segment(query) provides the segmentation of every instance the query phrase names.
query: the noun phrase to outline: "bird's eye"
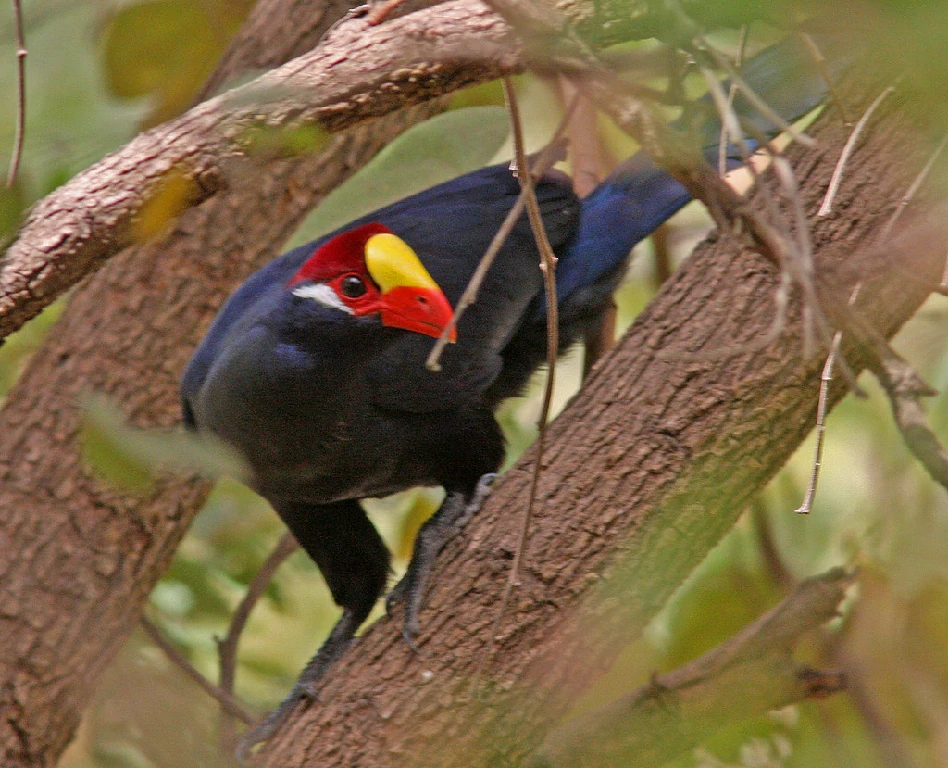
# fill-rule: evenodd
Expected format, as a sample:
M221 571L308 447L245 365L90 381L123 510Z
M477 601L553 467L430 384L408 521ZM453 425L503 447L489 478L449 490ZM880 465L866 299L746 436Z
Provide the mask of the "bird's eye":
M345 297L352 298L358 298L364 295L367 291L365 284L361 278L355 275L348 275L342 278L340 285L341 292Z

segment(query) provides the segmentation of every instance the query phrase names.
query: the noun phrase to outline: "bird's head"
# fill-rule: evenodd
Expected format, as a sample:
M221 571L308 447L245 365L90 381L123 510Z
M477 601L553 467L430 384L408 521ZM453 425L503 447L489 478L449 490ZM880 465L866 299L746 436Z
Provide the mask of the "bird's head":
M319 246L288 282L287 287L295 296L312 300L356 317L378 315L383 325L438 337L452 318L452 306L412 249L386 227L377 223L370 223L340 234ZM449 339L456 341L453 327Z

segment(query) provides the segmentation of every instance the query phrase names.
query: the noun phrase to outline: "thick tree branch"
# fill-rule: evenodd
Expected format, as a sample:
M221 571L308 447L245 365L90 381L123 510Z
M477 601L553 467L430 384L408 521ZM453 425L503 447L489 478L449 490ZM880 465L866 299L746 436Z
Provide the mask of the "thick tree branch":
M424 618L421 658L408 652L392 622L380 621L328 680L322 701L296 716L265 756L270 765L479 765L498 757L516 763L531 753L589 680L610 664L622 642L635 635L732 523L750 497L767 481L811 427L821 362L800 360L799 312L769 347L723 361L689 359L683 355L758 338L772 324L771 296L780 280L773 267L724 237L696 253L589 381L587 390L554 425L517 609L502 627L495 661L486 672L492 695L486 709L462 697L485 648L517 536L515 509L526 501L531 455L508 475L464 537L449 545ZM203 497L205 486L182 479L161 483L146 500L103 486L83 468L76 448L78 395L86 388L99 388L118 398L138 423L170 425L177 420L176 379L204 326L238 280L272 256L277 243L320 196L416 116L398 116L338 139L323 157L272 161L265 173L229 176L215 197L181 215L163 243L127 249L75 294L70 310L11 396L0 425L0 633L5 638L0 659L0 745L5 765L50 764L63 748L96 679L139 617L142 604ZM858 245L903 191L916 166L912 139L892 99L881 108L840 189L838 201L853 213L850 221L825 220L817 226L818 268L842 304L855 280L876 277L862 295L878 333L888 337L914 310L943 272L944 237L934 228L882 258ZM829 178L827 157L799 154L808 211ZM828 122L818 136L825 147L838 148L845 137ZM842 353L859 368L871 355L847 340ZM117 249L121 237L95 217L109 239L103 253ZM565 609L593 592L600 593L577 615ZM87 201L93 210L109 201L102 191ZM69 252L53 229L51 251ZM68 231L88 248L92 235ZM671 348L684 356L663 359L658 351Z
M727 234L696 252L656 298L551 428L537 511L515 611L509 613L496 641L498 650L483 674L484 701L469 699L471 682L491 641L489 633L518 536L518 517L510 512L527 504L533 450L505 475L464 536L447 546L423 619L419 658L403 647L397 627L384 618L364 635L359 645L327 678L320 701L298 713L265 749L265 766L328 764L463 766L522 763L591 681L601 674L711 549L812 428L823 358L802 359L802 309L792 302L779 336L761 350L749 346L771 328L779 271ZM854 283L865 282L855 310L886 339L911 315L941 278L948 238L938 217L919 217L901 237L882 248L874 247L875 235L923 162L897 97L884 104L851 162L836 199L853 217L817 221L813 218L848 130L826 115L814 130L822 151L792 150L814 241L821 304L845 308ZM844 334L842 353L857 371L877 353ZM695 354L737 344L747 350L726 360L702 359ZM847 103L866 104L879 91L848 84ZM830 389L830 405L842 397L846 387L838 380Z
M161 242L126 249L77 291L43 349L35 355L0 413L0 638L0 763L11 768L53 764L71 737L97 680L139 621L144 603L207 492L208 484L184 477L162 481L144 498L109 487L95 477L81 459L79 401L92 389L111 395L139 425L173 426L180 421L177 387L181 370L222 301L253 269L267 262L314 204L408 126L440 110L442 102L436 101L334 137L324 153L232 169L233 183L211 199L181 215ZM116 204L107 190L79 203L98 212ZM81 241L89 231L63 233Z
M463 87L511 73L519 67L518 44L506 24L477 0L455 0L372 28L364 19L351 18L333 28L318 48L240 88L200 104L182 116L142 134L120 150L79 175L34 206L18 237L0 263L0 339L19 327L59 295L120 250L152 237L151 228L140 226L149 202L170 196L174 215L244 180L233 172L235 162L246 155L256 128L313 125L335 132Z
M225 89L230 84L244 77L247 73L274 68L315 48L327 31L350 11L359 5L358 0L326 0L315 4L310 0L258 0L201 90L198 101L202 101Z

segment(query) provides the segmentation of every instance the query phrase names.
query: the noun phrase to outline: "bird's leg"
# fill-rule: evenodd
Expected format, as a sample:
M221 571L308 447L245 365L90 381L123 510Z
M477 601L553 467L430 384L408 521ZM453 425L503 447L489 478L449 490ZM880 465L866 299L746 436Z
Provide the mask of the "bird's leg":
M416 651L414 640L420 629L419 616L427 585L437 557L448 541L460 532L470 519L479 509L490 493L497 473L485 473L480 479L473 494L454 492L448 493L440 508L426 521L419 531L415 541L412 557L404 576L392 590L385 601L388 612L399 602L405 602L405 616L403 635L409 646Z
M276 710L247 732L239 741L236 753L237 759L242 765L246 764L254 746L268 740L275 735L300 704L307 700L314 700L318 697L319 683L326 672L346 651L351 644L357 630L365 618L363 611L346 608L317 653L307 664L289 695L283 700Z
M316 699L324 676L336 661L342 657L353 642L355 634L383 592L389 573L389 554L378 533L356 500L345 500L329 504L287 503L274 502L274 506L299 543L315 562L323 575L335 602L343 608L342 615L314 657L308 663L290 694L273 713L246 734L238 746L237 757L244 762L254 746L271 738L282 726L303 701Z

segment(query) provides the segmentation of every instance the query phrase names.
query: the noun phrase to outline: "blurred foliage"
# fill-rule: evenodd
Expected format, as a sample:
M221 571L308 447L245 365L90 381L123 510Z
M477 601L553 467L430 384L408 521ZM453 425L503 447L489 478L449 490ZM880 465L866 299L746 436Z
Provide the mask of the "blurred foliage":
M325 146L329 134L318 126L312 125L290 126L277 128L262 124L251 127L241 139L245 151L259 161L319 152Z
M785 27L819 9L819 4L810 0L683 0L673 3L666 0L598 0L582 8L582 14L576 24L576 29L585 40L596 47L606 46L631 40L657 39L671 43L687 40L696 30L711 32L724 28L736 29L756 22L764 22L777 27Z
M648 681L653 671L675 668L733 634L779 600L791 582L840 563L862 567L858 598L833 633L812 638L800 659L819 666L844 668L857 683L849 694L813 702L730 728L675 766L911 766L948 765L948 497L918 467L897 435L884 397L871 379L862 380L868 399L847 398L830 417L821 483L814 510L807 518L793 514L809 478L813 447L810 439L650 626L647 635L631 644L610 674L593 686L576 710L589 709ZM252 3L247 0L26 0L25 9L29 50L27 143L18 187L0 194L0 239L14 227L25 207L130 138L138 128L171 116L186 106ZM232 764L216 754L217 707L140 634L135 635L112 666L61 765L65 768L126 768ZM173 566L152 593L148 613L200 671L216 678L216 638L225 634L232 611L284 529L267 504L234 480L221 480L178 551ZM455 110L410 131L323 203L293 240L302 243L370 209L509 154L506 119L497 83L456 96ZM283 564L258 605L242 638L237 678L239 695L261 712L280 700L338 615L317 569L300 551ZM909 73L919 94L914 106L930 116L943 112L948 4L935 1L875 0L843 9L865 26L881 62ZM144 435L124 425L111 405L93 400L87 412L87 442L98 470L145 488L158 468L174 458L189 471L220 470L220 463L169 436ZM948 355L944 332L947 300L935 297L902 332L896 345L940 391L948 387ZM416 528L440 503L440 492L422 489L368 504L373 519L404 569ZM752 17L784 23L810 7L806 3L687 0L680 5L709 32L734 26ZM541 80L521 77L518 85L531 148L542 145L558 121L559 102ZM56 304L0 347L0 396L4 395L60 311ZM499 416L508 438L510 463L536 437L539 381L530 392L505 404ZM653 294L650 245L644 244L619 295L620 325L627 325ZM13 105L15 57L9 6L0 9L0 104ZM673 36L665 3L598 3L601 12L635 22L636 8L650 14L651 34ZM681 259L708 226L701 209L692 205L676 218L671 249ZM578 386L581 354L575 353L557 367L556 409L561 408ZM315 150L322 136L256 137L264 153ZM171 190L145 236L161 230L185 192ZM938 399L929 407L934 430L948 441L948 399ZM601 132L614 157L633 151L628 139L603 122ZM12 112L0 120L0 157L9 157L14 122ZM601 43L619 29L602 27Z
M27 110L26 137L16 194L0 194L0 242L13 231L26 207L129 139L146 108L141 101L121 103L107 95L94 39L102 5L96 2L71 2L52 0L24 2L24 18L29 54L27 58ZM14 136L16 93L16 46L11 3L0 4L0 90L3 112L0 116L0 164L5 178Z
M151 195L145 199L132 225L134 239L139 242L146 242L157 239L166 232L172 222L188 205L188 201L197 198L199 191L196 181L182 168L172 168L162 176L153 189Z
M121 4L109 11L101 32L103 70L108 88L113 95L126 99L148 97L150 104L149 114L142 120L142 127L150 127L178 114L190 106L197 91L210 74L229 41L253 5L253 0L147 0Z
M126 424L119 409L102 395L89 395L83 405L83 424L81 441L85 460L102 472L107 479L118 486L145 492L153 487L153 478L156 471L196 472L214 480L225 475L239 479L249 478L249 471L242 457L230 447L210 436L200 436L178 430L167 432L134 428Z

